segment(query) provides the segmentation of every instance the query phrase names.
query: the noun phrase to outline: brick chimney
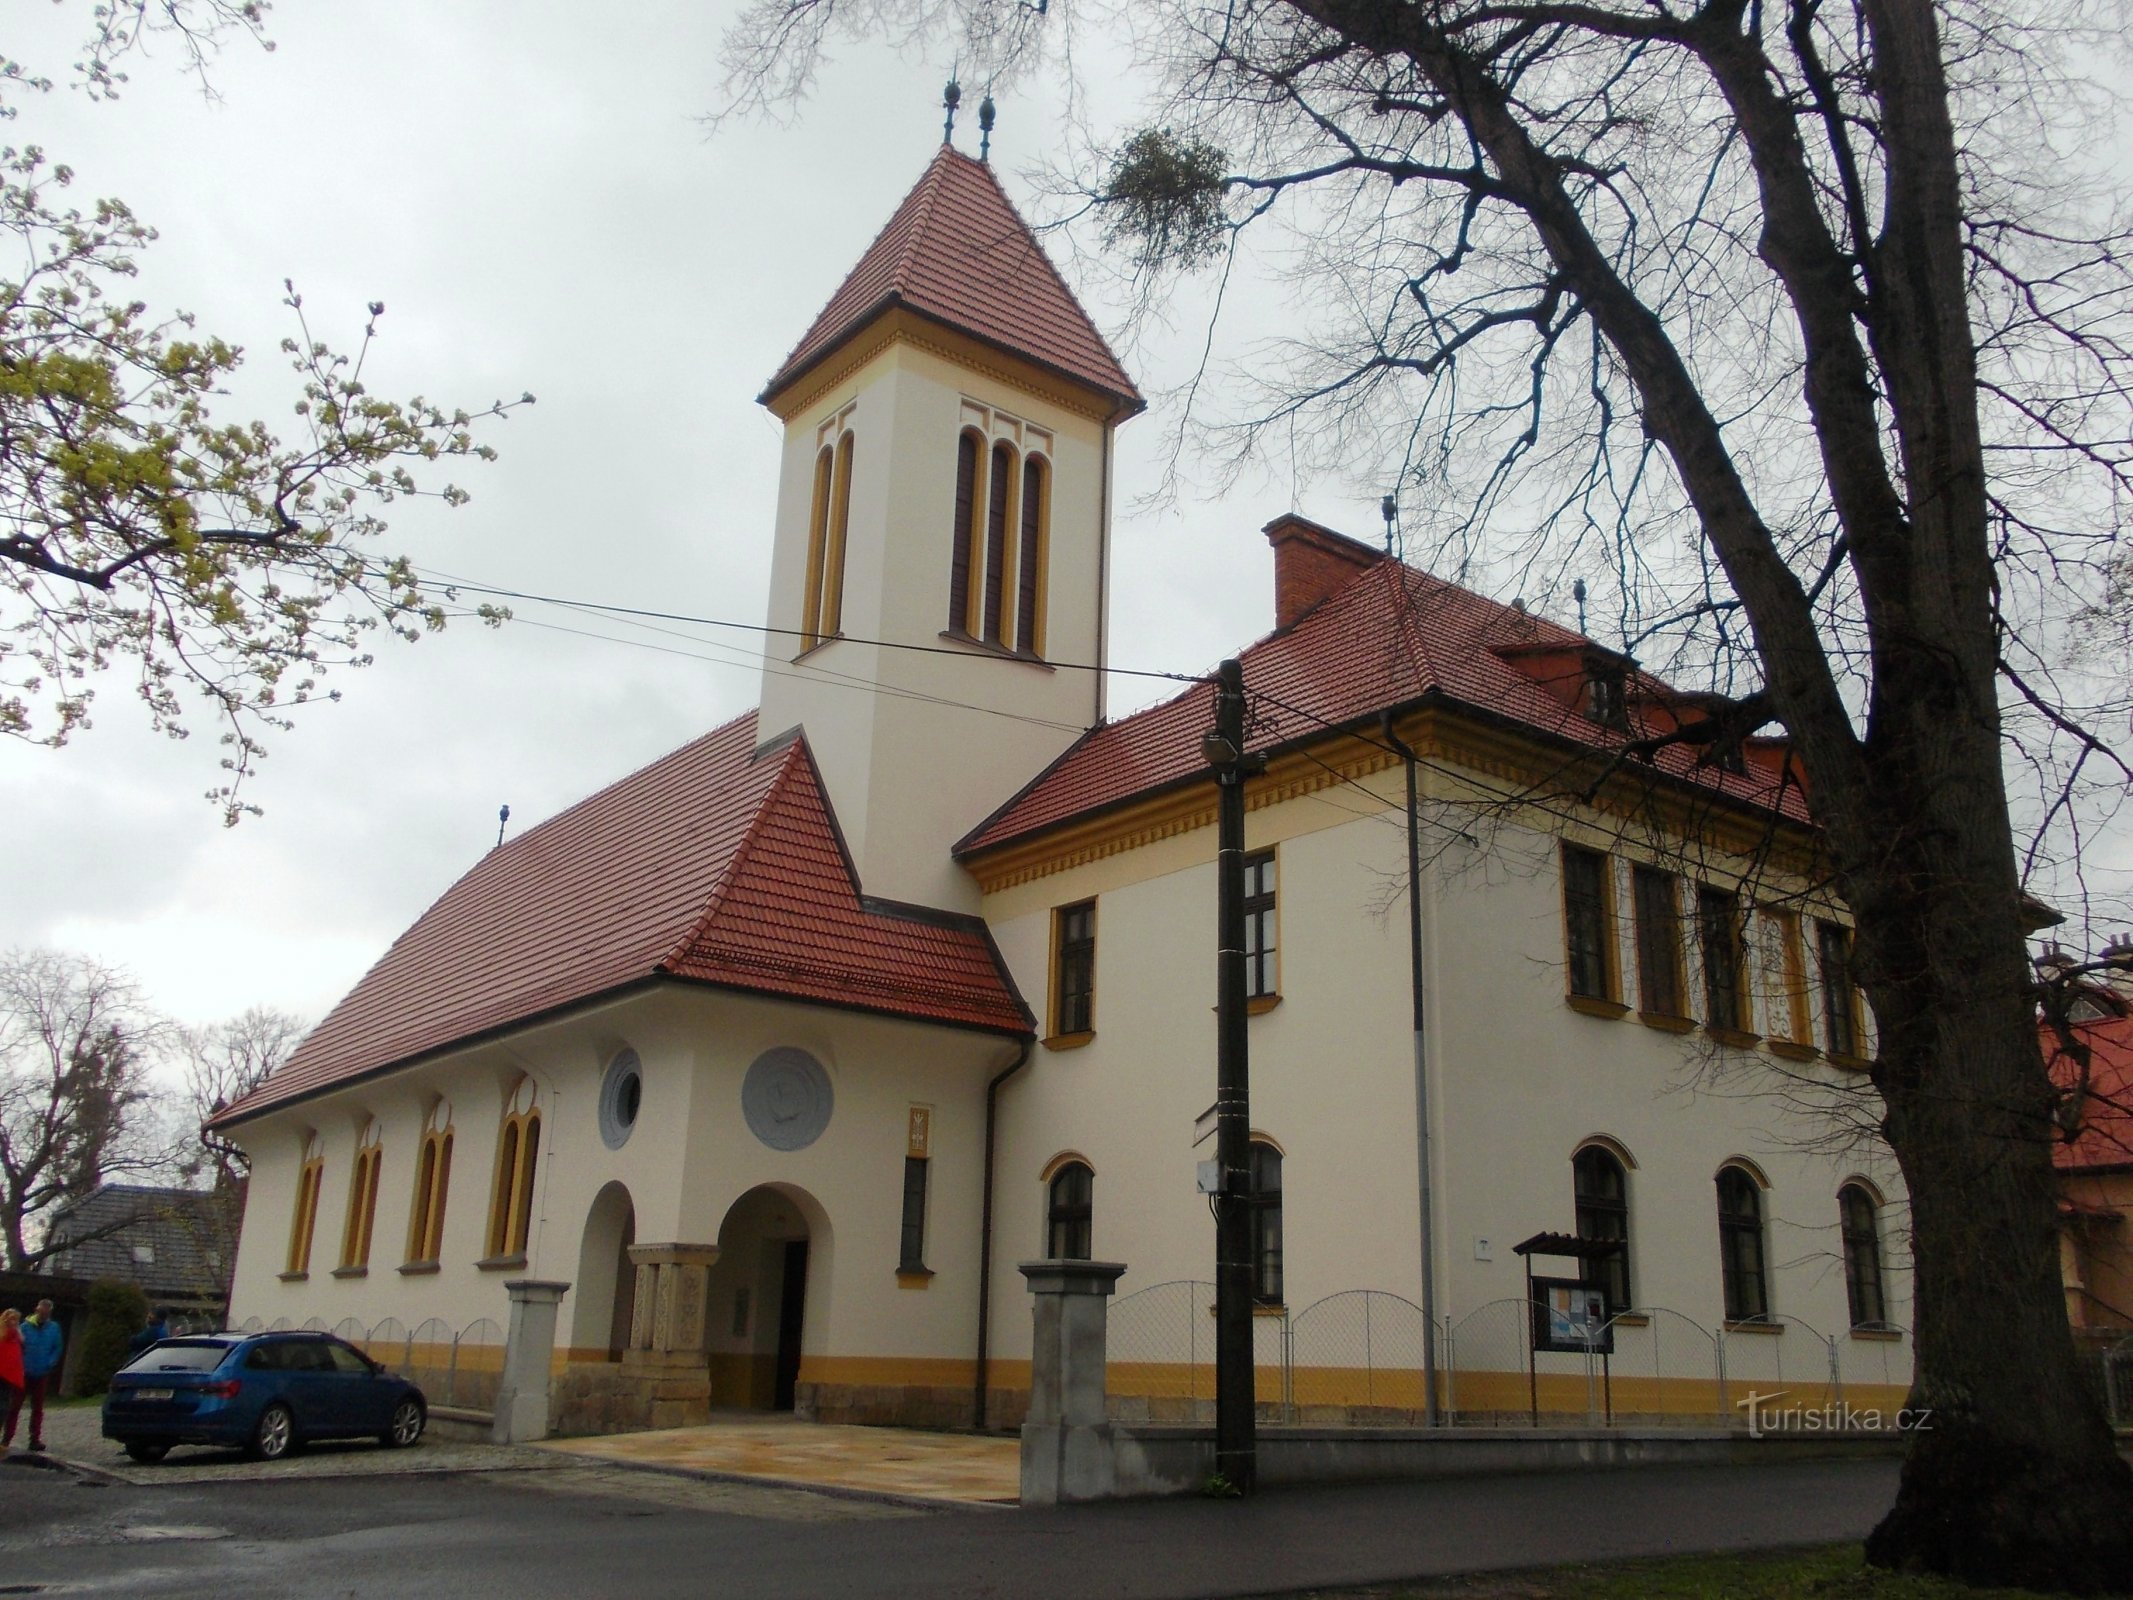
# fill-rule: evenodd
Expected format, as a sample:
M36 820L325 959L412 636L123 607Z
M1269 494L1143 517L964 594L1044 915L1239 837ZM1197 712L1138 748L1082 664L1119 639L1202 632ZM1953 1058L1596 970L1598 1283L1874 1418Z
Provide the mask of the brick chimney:
M1384 552L1292 513L1274 519L1263 528L1275 553L1275 590L1277 631L1289 628L1362 571L1388 558Z

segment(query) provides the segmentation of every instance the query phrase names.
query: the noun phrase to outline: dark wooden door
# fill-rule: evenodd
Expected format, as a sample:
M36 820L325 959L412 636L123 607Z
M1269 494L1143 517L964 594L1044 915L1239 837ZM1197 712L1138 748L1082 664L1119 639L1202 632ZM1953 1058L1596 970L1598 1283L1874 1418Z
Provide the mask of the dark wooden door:
M785 1243L779 1319L773 1409L790 1411L795 1407L797 1377L800 1367L809 1245L805 1239Z

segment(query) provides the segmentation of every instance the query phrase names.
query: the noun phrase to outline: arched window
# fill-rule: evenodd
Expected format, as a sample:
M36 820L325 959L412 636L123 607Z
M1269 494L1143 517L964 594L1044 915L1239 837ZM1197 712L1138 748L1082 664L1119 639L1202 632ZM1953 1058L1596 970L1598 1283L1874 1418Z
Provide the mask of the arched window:
M1588 1278L1601 1284L1607 1294L1610 1313L1630 1308L1629 1239L1626 1173L1621 1162L1603 1146L1589 1145L1574 1154L1573 1167L1576 1231L1580 1238L1619 1242L1619 1249L1610 1256L1593 1258L1585 1273Z
M803 648L809 648L838 635L841 628L841 599L844 575L854 446L854 434L846 429L833 447L825 445L817 457L810 520L806 590L803 601Z
M989 643L1002 643L1008 578L1009 524L1017 462L1014 448L1005 441L995 442L991 454L987 488L987 514L984 559L982 638Z
M376 1203L381 1154L379 1124L371 1118L360 1137L351 1178L350 1197L345 1225L340 1266L344 1269L363 1269L368 1265Z
M979 463L983 444L977 432L967 429L959 435L958 444L948 631L963 634L974 634L971 615L972 573L976 523Z
M1021 654L1041 657L1045 648L1042 633L1043 600L1042 579L1045 568L1048 527L1048 465L1042 456L1030 455L1023 464L1020 539L1016 564L1017 600L1014 648Z
M319 1135L314 1132L308 1136L296 1187L295 1204L286 1262L286 1271L293 1275L307 1274L323 1171L323 1144Z
M1877 1201L1865 1184L1855 1182L1844 1185L1839 1194L1841 1232L1851 1323L1854 1328L1883 1326L1887 1322Z
M1282 1153L1269 1142L1253 1141L1250 1151L1251 1255L1253 1271L1253 1299L1259 1304L1278 1305L1283 1303Z
M1093 1256L1093 1174L1090 1167L1080 1161L1069 1161L1055 1172L1048 1187L1047 1232L1047 1255L1049 1259L1086 1260Z
M1763 1321L1769 1314L1762 1189L1751 1174L1739 1166L1727 1166L1718 1173L1717 1190L1725 1318L1732 1322Z
M487 1256L491 1259L523 1257L527 1250L537 1168L541 1121L531 1081L522 1079L500 1127L496 1169L487 1237Z
M440 1099L427 1117L417 1163L415 1192L411 1211L406 1260L410 1263L434 1263L440 1258L442 1229L449 1184L453 1141L450 1104Z

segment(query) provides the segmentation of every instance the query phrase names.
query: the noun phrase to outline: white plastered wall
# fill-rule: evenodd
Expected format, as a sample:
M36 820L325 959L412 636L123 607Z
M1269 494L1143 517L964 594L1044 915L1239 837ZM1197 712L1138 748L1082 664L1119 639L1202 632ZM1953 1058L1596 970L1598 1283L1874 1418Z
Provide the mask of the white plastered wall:
M941 638L948 621L957 442L970 400L1048 433L1052 458L1044 650L1049 661L1088 664L1097 661L1107 439L1105 425L1002 380L908 344L894 344L812 403L787 425L768 612L772 627L798 628L803 606L817 442L825 422L848 412L855 445L842 609L843 634L801 657L800 640L773 635L762 690L761 731L766 738L803 724L866 893L894 900L975 911L977 892L948 854L950 846L1059 753L1098 714L1100 674L1018 659ZM944 654L877 648L866 639L933 647Z
M1491 821L1464 844L1432 826L1424 896L1439 1315L1454 1317L1525 1290L1513 1244L1535 1232L1574 1229L1571 1155L1588 1137L1607 1136L1628 1149L1634 1297L1718 1328L1723 1314L1715 1192L1719 1166L1742 1156L1764 1174L1772 1311L1841 1338L1849 1323L1835 1196L1846 1178L1865 1177L1888 1202L1881 1217L1890 1320L1908 1324L1903 1194L1893 1161L1876 1143L1831 1141L1832 1124L1790 1108L1803 1087L1845 1080L1827 1066L1789 1067L1761 1051L1579 1013L1566 1004L1558 838L1519 820ZM1053 908L1093 896L1097 904L1096 1036L1080 1049L1046 1050L1002 1094L994 1314L1002 1356L1027 1358L1029 1305L1011 1263L1041 1249L1045 1164L1064 1149L1087 1155L1095 1170L1094 1254L1129 1263L1121 1295L1174 1278L1212 1278L1213 1223L1193 1184L1193 1120L1214 1101L1214 831L1210 826L988 895L986 915L1026 997L1043 1011ZM1286 1297L1292 1312L1342 1289L1385 1289L1418 1300L1421 1286L1401 780L1397 768L1363 781L1394 808L1367 817L1372 795L1352 783L1249 813L1247 848L1279 848L1280 1006L1250 1021L1252 1124L1283 1146ZM1694 937L1684 939L1690 1010L1702 1010ZM1584 837L1597 848L1631 852L1596 815ZM1635 975L1627 914L1617 918L1622 973ZM1538 1275L1574 1276L1572 1262L1536 1261ZM1464 792L1432 771L1424 794Z

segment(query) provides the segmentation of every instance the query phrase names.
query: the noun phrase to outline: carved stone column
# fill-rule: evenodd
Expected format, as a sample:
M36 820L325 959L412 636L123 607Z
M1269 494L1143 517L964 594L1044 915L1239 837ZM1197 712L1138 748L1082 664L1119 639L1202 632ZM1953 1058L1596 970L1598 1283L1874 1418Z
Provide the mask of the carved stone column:
M628 1253L637 1275L629 1347L623 1356L622 1372L645 1386L649 1402L649 1427L656 1429L697 1425L709 1420L710 1386L706 1352L708 1270L720 1254L715 1244L660 1243L632 1245Z

